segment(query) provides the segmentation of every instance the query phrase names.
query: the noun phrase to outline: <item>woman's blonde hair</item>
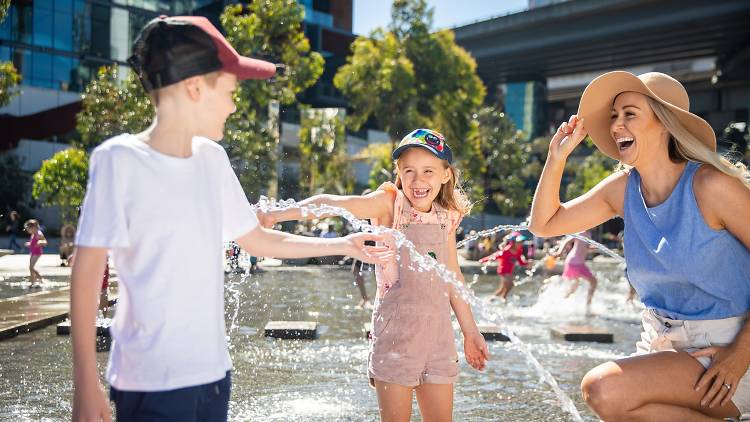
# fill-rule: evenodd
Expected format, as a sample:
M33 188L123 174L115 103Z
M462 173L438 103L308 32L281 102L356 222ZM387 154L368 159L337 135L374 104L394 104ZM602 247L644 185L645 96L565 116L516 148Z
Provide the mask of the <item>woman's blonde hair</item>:
M669 145L669 157L673 162L691 161L708 164L725 174L738 179L750 190L750 173L745 165L740 162L734 163L716 152L711 150L700 140L683 126L679 119L669 109L650 97L646 96L648 103L656 116L670 134Z
M468 199L460 183L460 171L454 166L444 160L441 160L445 169L449 169L451 174L450 180L442 185L435 201L438 205L447 210L457 211L462 215L467 215L470 211L472 207L472 203ZM398 189L402 189L402 184L398 168L398 158L395 162L396 173L396 179L395 183Z

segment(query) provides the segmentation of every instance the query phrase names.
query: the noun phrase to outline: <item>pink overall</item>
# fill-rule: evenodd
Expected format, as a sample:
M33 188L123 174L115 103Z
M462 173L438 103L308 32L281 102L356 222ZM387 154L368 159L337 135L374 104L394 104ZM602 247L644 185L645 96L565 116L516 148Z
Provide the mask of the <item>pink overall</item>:
M377 300L372 319L372 336L368 364L368 373L372 386L375 380L412 387L425 383L442 384L453 384L458 375L458 360L453 329L451 323L451 309L448 285L434 271L420 272L412 266L410 254L405 246L399 249L398 280L386 287L387 291ZM402 193L398 192L396 202L403 201L403 210L399 218L394 214L394 228L403 232L422 255L431 256L443 265L447 263L447 236L453 234L447 211L434 204L431 213L437 213L439 224L415 223L408 217L413 213L411 206ZM376 269L376 277L383 278L383 271Z
M37 234L32 234L30 239L29 246L29 251L31 256L41 256L43 253L43 247L38 245L39 240L41 235Z

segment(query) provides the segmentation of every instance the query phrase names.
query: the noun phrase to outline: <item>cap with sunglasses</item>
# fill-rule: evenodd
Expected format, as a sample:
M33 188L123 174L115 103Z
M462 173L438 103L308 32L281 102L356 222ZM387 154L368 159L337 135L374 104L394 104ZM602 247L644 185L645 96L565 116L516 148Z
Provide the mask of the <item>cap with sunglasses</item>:
M239 80L268 78L274 75L276 68L274 64L264 61L241 56L229 43L219 31L207 18L199 16L161 16L148 22L138 35L133 48L134 53L127 61L138 75L146 91L151 91L168 86L188 78L221 70L236 75Z
M413 147L421 147L426 149L431 152L435 156L452 164L452 152L450 148L445 142L444 136L438 132L428 129L416 129L404 137L392 154L393 160L398 159L401 154L407 149Z

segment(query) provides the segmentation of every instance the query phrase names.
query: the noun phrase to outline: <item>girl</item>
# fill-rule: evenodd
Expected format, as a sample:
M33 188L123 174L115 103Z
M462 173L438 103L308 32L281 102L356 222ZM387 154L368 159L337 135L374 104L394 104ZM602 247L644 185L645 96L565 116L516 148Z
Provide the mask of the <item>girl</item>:
M583 398L602 420L710 421L736 417L750 410L750 378L746 374L750 360L750 329L744 318L750 307L750 176L744 166L734 166L716 153L715 132L705 120L689 112L689 98L683 86L669 75L653 72L638 76L618 70L595 78L584 91L578 113L562 124L550 142L549 154L533 201L530 228L535 234L546 237L586 230L620 214L625 222L624 246L628 277L644 304L642 340L637 344L637 355L594 367L582 380ZM615 172L582 196L561 205L559 198L559 187L567 157L588 133L599 150L624 164L627 170Z
M498 288L493 294L499 297L504 301L511 290L514 286L514 271L516 262L523 266L527 266L528 262L526 258L523 254L523 242L526 238L521 235L507 237L506 242L499 246L497 252L481 259L478 261L482 263L497 259L498 262L497 271L500 281Z
M452 420L453 386L459 371L450 313L452 308L463 333L465 355L468 363L477 370L483 369L488 358L487 346L474 321L470 306L454 291L454 287L430 272L420 272L414 268L408 251L402 247L399 260L376 266L377 288L368 366L369 381L377 391L381 419L385 421L409 421L411 415L413 391L416 391L417 401L424 420ZM452 152L440 133L426 129L418 129L405 136L392 154L397 172L396 183L385 183L375 192L362 196L317 195L301 202L301 206L309 204L327 204L348 209L359 219L371 219L374 224L393 228L402 232L414 244L421 254L431 256L454 272L463 283L456 251L455 229L470 207L458 187L458 172L452 165ZM279 221L303 218L300 209L269 212L259 216L263 225L270 226Z
M30 275L30 288L41 287L41 283L42 279L40 273L34 268L37 262L43 253L43 247L47 245L47 241L40 229L38 221L34 219L29 219L24 225L24 229L30 236L30 240L24 244L29 249L30 259L29 267Z
M558 257L566 253L562 278L571 283L569 288L565 296L567 298L577 290L581 277L590 283L587 298L587 308L589 308L595 291L597 286L597 280L586 265L586 259L589 249L589 245L584 241L570 237L562 244L554 256ZM585 237L590 238L588 231L584 231L577 234Z

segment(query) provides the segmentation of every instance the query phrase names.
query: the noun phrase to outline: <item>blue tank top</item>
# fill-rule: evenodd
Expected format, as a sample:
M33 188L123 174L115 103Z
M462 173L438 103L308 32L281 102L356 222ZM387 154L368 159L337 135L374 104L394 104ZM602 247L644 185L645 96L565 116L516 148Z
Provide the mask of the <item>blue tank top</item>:
M628 277L646 307L654 309L660 314L669 318L683 320L696 320L719 319L743 315L750 309L750 251L726 230L715 230L708 226L699 209L693 190L693 178L700 163L688 162L674 190L666 201L654 207L647 207L641 192L641 178L636 170L632 169L628 177L624 203L624 246Z

